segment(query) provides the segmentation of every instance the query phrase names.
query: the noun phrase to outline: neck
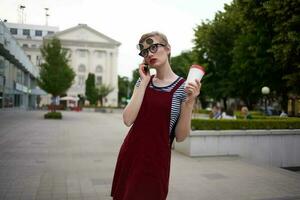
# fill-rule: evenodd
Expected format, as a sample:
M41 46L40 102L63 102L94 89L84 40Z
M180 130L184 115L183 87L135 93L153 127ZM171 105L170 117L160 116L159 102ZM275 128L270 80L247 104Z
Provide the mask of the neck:
M169 63L167 61L165 64L157 69L156 70L156 76L155 76L156 78L162 80L173 79L178 76L173 72Z

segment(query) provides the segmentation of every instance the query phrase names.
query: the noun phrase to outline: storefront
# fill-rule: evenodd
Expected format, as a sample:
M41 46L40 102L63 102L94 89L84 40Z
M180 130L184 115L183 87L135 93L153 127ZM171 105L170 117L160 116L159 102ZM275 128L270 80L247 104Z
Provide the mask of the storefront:
M6 27L4 22L0 22L0 108L11 108L16 107L23 108L27 109L35 106L36 102L36 96L31 93L32 89L36 87L36 78L38 74L38 68L30 61L25 53L16 41L11 35L9 30Z

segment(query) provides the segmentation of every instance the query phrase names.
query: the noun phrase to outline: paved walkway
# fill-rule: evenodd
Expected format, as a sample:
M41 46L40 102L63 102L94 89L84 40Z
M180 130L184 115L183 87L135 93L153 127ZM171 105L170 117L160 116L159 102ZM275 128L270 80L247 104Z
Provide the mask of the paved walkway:
M119 149L123 139L128 129L122 123L121 114L108 114L79 112L63 112L64 120L46 120L42 119L43 111L0 111L0 200L111 200L109 196L114 167ZM222 157L190 158L173 151L169 196L167 200L293 200L300 199L300 174L277 168L256 165L248 162L238 157Z

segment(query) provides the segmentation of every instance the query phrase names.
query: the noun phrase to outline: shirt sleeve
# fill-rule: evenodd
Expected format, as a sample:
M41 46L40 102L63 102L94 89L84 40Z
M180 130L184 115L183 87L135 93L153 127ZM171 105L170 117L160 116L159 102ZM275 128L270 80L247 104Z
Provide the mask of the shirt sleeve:
M182 91L180 97L181 95L181 102L182 102L186 101L187 95L187 94L184 89L184 88L186 81L180 86L180 91Z

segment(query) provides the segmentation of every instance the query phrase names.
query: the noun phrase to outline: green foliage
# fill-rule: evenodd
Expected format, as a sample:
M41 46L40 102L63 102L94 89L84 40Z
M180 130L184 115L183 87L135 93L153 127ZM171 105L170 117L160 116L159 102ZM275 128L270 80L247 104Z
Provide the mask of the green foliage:
M109 85L102 84L100 85L96 88L96 89L98 97L102 106L103 106L103 99L110 93L115 89Z
M40 74L38 81L40 88L51 94L55 97L64 94L71 86L75 76L75 74L71 67L68 65L68 61L67 51L62 48L60 41L56 37L48 43L44 43L43 47L41 50L42 55L45 62L41 65Z
M206 75L203 79L202 91L207 95L217 100L223 99L224 101L228 97L236 97L242 99L250 109L261 97L261 87L268 86L271 90L273 96L280 97L283 108L286 108L287 102L287 93L300 94L300 89L299 85L300 81L300 14L299 10L300 6L300 1L296 0L285 0L281 1L273 0L263 0L259 1L243 0L235 0L229 5L225 5L225 11L217 13L213 21L202 22L195 30L195 37L194 41L195 45L193 50L196 54L197 61L206 67Z
M129 77L122 76L124 77L118 76L118 89L119 87L118 96L118 102L121 103L126 103L121 101L123 100L121 99L125 99L130 98L132 91L132 90L129 79L127 78Z
M192 129L195 130L234 130L255 129L299 129L300 127L300 120L296 119L280 118L280 120L278 119L274 119L254 120L256 119L250 120L244 120L240 119L234 120L220 120L208 119L210 120L202 119L193 119L192 122Z
M220 13L222 12L217 13L214 20L210 21L204 22L195 29L195 37L194 41L195 45L194 50L197 55L197 62L200 63L206 67L206 74L203 79L202 96L204 92L204 94L217 100L223 99L226 109L226 99L231 96L234 92L235 87L232 87L232 79L235 79L231 75L230 70L232 63L232 51L234 44L236 36L238 35L240 30L238 25L236 23L236 16L234 12L232 7L227 6L225 9L228 12Z
M195 63L196 57L196 53L195 55L193 51L185 51L187 52L183 52L179 55L171 58L171 62L172 70L179 76L184 77L182 78L187 78L188 73L189 71L189 67L193 64L197 64Z
M85 94L87 99L90 103L92 105L96 105L97 99L98 99L97 94L97 90L95 84L95 74L91 73L90 74L89 72L88 77L85 83L86 87L85 90Z
M140 76L139 73L139 69L138 68L134 70L133 70L132 74L132 78L131 82L130 87L132 90L132 92L134 88L136 83Z
M49 112L45 114L44 117L46 119L62 119L62 115L61 112Z
M270 0L263 5L266 10L269 19L272 20L274 34L272 39L272 43L271 52L273 53L275 61L279 68L280 68L283 75L283 80L286 81L286 85L289 89L289 91L299 94L300 93L300 89L299 85L300 81L300 22L300 0L286 0L282 1Z

